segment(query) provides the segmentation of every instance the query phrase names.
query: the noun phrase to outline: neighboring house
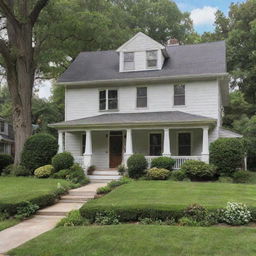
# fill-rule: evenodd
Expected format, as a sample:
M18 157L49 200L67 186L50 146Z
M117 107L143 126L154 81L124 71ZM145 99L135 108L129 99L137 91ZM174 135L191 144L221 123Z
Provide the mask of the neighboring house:
M14 135L12 126L2 118L0 116L0 154L4 153L5 154L12 154L13 156L14 142Z
M94 165L99 169L115 168L122 163L126 163L128 157L135 153L142 153L149 161L159 155L170 156L176 159L175 168L179 168L184 161L190 159L196 159L209 162L209 144L220 137L240 137L240 135L233 133L222 128L222 121L223 107L227 105L229 91L226 67L226 50L224 41L191 45L164 46L142 33L138 33L115 51L82 52L58 80L59 85L65 86L65 121L51 125L59 130L59 151L68 151L72 153L78 162L83 163L85 167Z

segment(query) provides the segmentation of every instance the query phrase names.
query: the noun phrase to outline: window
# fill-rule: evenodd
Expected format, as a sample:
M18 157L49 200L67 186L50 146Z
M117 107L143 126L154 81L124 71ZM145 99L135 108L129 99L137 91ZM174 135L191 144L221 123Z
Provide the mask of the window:
M135 69L134 56L134 52L125 52L124 55L124 70L133 70Z
M174 105L185 105L185 85L174 85Z
M82 134L82 150L81 148L82 152L82 156L85 152L85 148L86 144L85 146L86 142L86 134Z
M162 153L162 135L160 134L150 134L150 155L153 156L160 156Z
M5 144L4 143L0 143L0 153L5 153Z
M147 67L150 68L156 68L157 66L157 50L152 50L154 51L148 51L146 52L147 62Z
M187 156L191 155L191 134L189 133L179 133L178 136L178 146L179 146L178 150L179 156Z
M99 93L99 109L102 110L116 110L118 107L118 94L117 90L101 90Z
M5 131L5 125L4 121L0 121L0 132L4 133Z
M137 90L137 108L140 108L147 107L147 87L138 87Z

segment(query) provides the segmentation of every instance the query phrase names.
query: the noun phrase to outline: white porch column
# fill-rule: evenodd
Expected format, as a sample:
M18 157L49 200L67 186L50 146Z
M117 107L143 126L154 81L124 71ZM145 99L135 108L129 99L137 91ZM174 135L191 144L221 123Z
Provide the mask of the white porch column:
M131 129L127 129L126 132L126 151L124 155L124 164L127 165L127 161L129 157L133 154L133 150L132 135L132 131Z
M92 150L92 145L91 130L86 130L85 143L85 151L83 155L84 155L84 165L86 169L90 166L91 166Z
M170 145L170 139L169 132L169 128L165 128L164 131L164 140L163 147L163 151L162 155L165 156L169 157L171 156Z
M209 136L208 131L209 133L209 127L203 127L203 138L202 153L201 152L202 157L202 161L207 162L205 163L209 163Z
M63 136L64 132L60 131L58 131L58 147L59 145L58 149L58 153L62 153L64 150L63 140Z

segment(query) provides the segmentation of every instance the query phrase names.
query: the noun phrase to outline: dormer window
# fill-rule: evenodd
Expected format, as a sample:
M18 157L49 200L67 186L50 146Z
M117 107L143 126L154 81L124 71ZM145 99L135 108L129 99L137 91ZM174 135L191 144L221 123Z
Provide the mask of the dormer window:
M150 51L146 51L147 63L147 68L157 68L157 58L158 60L157 55L158 51L157 50L154 50Z
M134 52L124 52L124 70L129 71L129 70L133 70L135 69L134 56Z

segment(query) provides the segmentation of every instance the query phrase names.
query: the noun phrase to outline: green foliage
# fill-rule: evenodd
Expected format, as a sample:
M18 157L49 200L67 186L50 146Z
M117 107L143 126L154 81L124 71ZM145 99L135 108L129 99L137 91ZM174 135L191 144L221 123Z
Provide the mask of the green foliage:
M63 152L55 155L52 159L52 165L53 165L56 172L60 171L61 170L70 168L74 163L74 159L71 153L67 152Z
M210 148L210 162L215 165L216 165L220 174L226 176L230 176L240 167L241 167L244 156L244 146L241 139L233 138L221 138L211 143Z
M152 168L148 170L147 169L147 174L145 175L149 178L147 179L154 180L164 180L168 179L168 178L170 175L170 171L166 169Z
M95 170L96 170L96 166L94 165L90 166L87 168L87 175L92 175Z
M214 165L206 164L205 162L194 160L188 160L182 165L180 170L184 172L186 175L186 176L195 181L212 180L216 174L216 168Z
M171 172L171 179L175 181L182 181L187 177L185 171L183 170L175 170Z
M122 164L118 166L118 171L119 175L124 175L127 171L127 167L126 169L125 165Z
M96 213L95 222L96 224L101 225L115 225L119 224L119 216L113 211L102 211L104 212L100 212Z
M39 178L48 178L54 171L54 167L51 165L46 165L38 168L34 171L34 175Z
M17 208L17 214L14 216L18 219L24 219L30 216L36 212L39 208L39 206L29 201L26 201L24 205Z
M15 176L29 176L31 175L31 171L29 170L25 167L21 165L16 165L12 164L8 166L7 166L4 171L5 174Z
M170 171L172 171L173 167L175 163L175 160L169 157L165 157L163 156L161 157L160 157L152 159L151 164L151 168L155 167L161 169L166 169Z
M133 180L127 177L122 177L122 178L118 180L114 180L108 183L108 186L113 189L114 188L115 188L124 184L126 184L132 181Z
M63 227L70 226L82 226L89 225L89 221L81 217L79 210L73 210L68 213L68 216L62 219L57 223L56 227L58 227L65 226Z
M249 182L251 177L251 173L247 171L241 170L237 171L233 174L233 179L235 183L247 183Z
M13 157L11 155L5 154L0 154L0 175L4 168L13 163Z
M46 165L51 163L51 162L52 157L56 154L58 147L57 140L52 136L48 134L39 134L41 133L30 136L25 143L22 153L21 158L21 164L31 171L31 172L38 168L38 167Z
M223 183L233 183L233 179L234 178L225 176L221 176L218 178L218 182Z
M128 171L129 177L137 179L141 177L145 174L145 170L147 169L148 164L146 158L141 154L135 154L131 156L130 156L127 161Z
M108 184L107 186L99 187L97 190L97 194L106 194L112 191L112 189Z
M195 220L191 218L187 217L183 217L178 220L178 224L181 226L198 226L201 224L199 223Z
M198 222L200 222L205 220L208 214L208 212L206 208L198 204L191 204L193 205L189 205L184 211L184 214L185 216L194 220Z

